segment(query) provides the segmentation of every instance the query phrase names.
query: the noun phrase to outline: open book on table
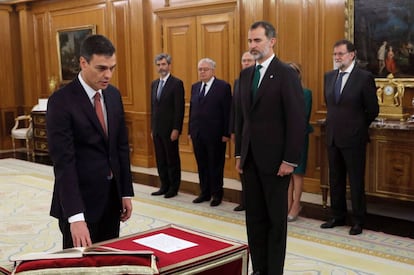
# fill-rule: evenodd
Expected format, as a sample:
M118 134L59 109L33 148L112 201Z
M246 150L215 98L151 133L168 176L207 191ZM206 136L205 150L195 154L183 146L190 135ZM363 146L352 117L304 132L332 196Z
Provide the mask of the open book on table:
M153 255L153 251L147 250L126 250L114 248L106 246L98 245L93 245L89 247L79 247L64 249L60 251L52 252L37 252L11 256L9 261L26 261L31 260L52 259L75 258L80 258L89 255L137 255L146 256Z

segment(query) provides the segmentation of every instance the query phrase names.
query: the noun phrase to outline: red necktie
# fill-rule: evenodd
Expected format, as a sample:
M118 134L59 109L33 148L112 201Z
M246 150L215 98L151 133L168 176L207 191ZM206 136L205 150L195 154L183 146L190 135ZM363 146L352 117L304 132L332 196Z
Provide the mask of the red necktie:
M95 96L94 97L94 105L97 116L103 129L105 133L106 134L107 134L106 125L105 123L103 111L100 99L101 96L99 92L96 92Z

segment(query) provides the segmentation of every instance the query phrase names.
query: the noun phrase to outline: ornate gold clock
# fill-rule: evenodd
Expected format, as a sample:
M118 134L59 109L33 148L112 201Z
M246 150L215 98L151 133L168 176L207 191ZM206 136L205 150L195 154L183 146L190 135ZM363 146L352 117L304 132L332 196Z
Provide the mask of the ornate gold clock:
M394 119L398 119L403 121L410 115L403 112L403 104L404 90L405 88L403 83L395 79L391 73L387 78L386 82L380 84L377 90L377 96L380 109L379 117L383 118Z

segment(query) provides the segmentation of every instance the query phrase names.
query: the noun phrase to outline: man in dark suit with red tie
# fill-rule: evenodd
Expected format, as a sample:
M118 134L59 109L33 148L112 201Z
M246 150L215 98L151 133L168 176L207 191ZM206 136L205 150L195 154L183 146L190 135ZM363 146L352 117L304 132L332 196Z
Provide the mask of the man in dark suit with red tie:
M50 214L59 220L59 226L63 236L63 248L89 246L93 243L115 238L119 236L120 221L125 221L130 218L132 211L131 197L134 195L130 167L129 147L127 130L124 118L124 110L121 96L118 90L109 83L116 65L115 48L107 38L101 35L93 35L86 38L81 45L80 54L80 65L81 71L74 80L51 95L48 101L47 112L47 132L49 152L54 168L55 181Z
M176 196L181 182L181 169L179 151L179 136L181 133L184 114L184 89L183 82L179 79L170 74L171 64L171 56L167 54L161 53L155 57L155 62L160 78L152 82L151 89L151 135L153 139L156 157L158 173L161 183L160 189L151 195L164 195L165 198L170 198Z
M236 103L236 121L235 125L236 144L235 148L236 168L245 181L246 221L248 240L254 274L283 274L284 261L286 252L288 193L289 181L294 168L298 163L303 146L306 126L305 103L301 84L297 74L290 66L280 61L275 55L273 49L276 42L276 29L269 23L262 20L251 25L248 34L249 50L256 60L256 65L242 70L239 79L239 96Z
M321 225L321 228L331 228L338 226L345 225L347 212L346 195L346 176L349 176L352 207L352 216L353 224L349 232L350 236L361 234L365 220L366 209L364 176L365 177L366 146L369 139L368 130L371 123L378 115L379 109L374 76L369 72L357 67L356 61L356 51L354 46L349 40L341 40L335 43L333 52L335 63L338 69L325 73L324 84L325 101L327 107L326 132L329 167L329 177L332 218Z
M189 138L191 138L197 163L201 193L192 203L199 203L211 200L210 206L216 206L221 204L223 196L223 182L226 144L230 137L229 126L229 121L231 102L232 98L230 84L222 80L218 79L214 76L215 62L209 58L204 58L199 61L198 66L199 77L200 81L192 85L189 120Z

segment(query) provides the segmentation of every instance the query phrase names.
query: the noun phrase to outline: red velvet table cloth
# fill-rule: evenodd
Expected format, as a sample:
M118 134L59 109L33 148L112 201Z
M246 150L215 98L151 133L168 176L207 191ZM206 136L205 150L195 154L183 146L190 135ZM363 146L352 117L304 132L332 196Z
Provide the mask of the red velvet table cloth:
M238 275L243 275L247 274L248 264L248 248L246 244L229 240L177 226L173 225L167 226L99 243L99 245L125 250L149 250L153 251L156 258L156 265L160 274L179 274L183 272L189 272L193 274L211 275L215 274ZM127 265L149 267L154 264L149 256L113 255L101 255L99 256L85 256L80 258L45 260L27 261L21 263L15 270L16 273L24 271L29 275L31 270L45 270L49 269L82 267L86 269L93 266L96 273L96 267L123 266ZM168 253L140 244L133 241L142 238L155 235L161 233L197 244L196 246L191 247Z

